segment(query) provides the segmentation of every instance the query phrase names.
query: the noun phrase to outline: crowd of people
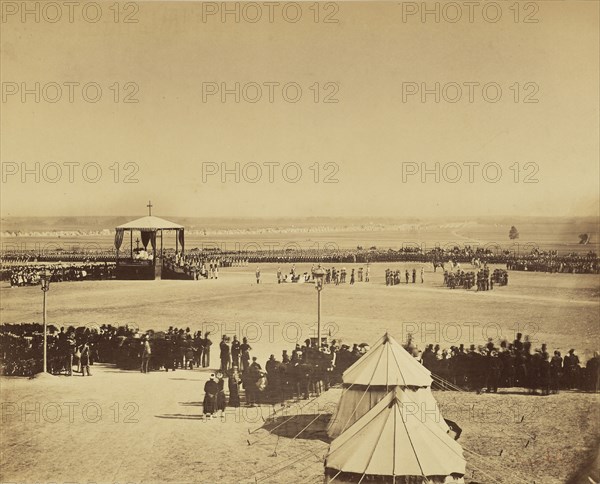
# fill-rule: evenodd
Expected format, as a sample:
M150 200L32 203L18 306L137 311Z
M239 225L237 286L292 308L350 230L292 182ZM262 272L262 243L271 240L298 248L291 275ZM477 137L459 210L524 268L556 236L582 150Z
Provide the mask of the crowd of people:
M240 407L240 388L244 390L245 404L251 407L261 403L283 402L288 399L297 398L307 399L313 395L318 395L334 384L340 383L342 373L365 353L369 347L355 344L351 349L348 345L337 345L334 340L331 345L323 344L320 352L316 345L316 340L307 339L302 346L298 343L290 353L284 349L279 360L273 353L262 367L255 356L249 356L252 349L245 337L240 341L234 334L233 338L223 334L219 347L219 370L211 375L204 388L205 394L203 404L205 416L214 416L220 410L224 410L226 406ZM228 402L225 397L225 378L229 393Z
M319 264L311 266L310 272L299 273L295 264L292 264L289 273L285 274L279 266L277 269L276 275L278 284L290 282L297 283L310 282L314 282L315 278L315 273L318 269L323 271L323 283L336 285L348 283L352 285L358 282L369 282L370 278L370 268L368 264L366 267L352 268L349 272L345 267L337 268L335 266L324 268ZM255 272L257 283L260 283L261 277L260 267L257 267Z
M600 265L598 259L595 255L591 253L586 256L578 256L574 254L564 257L559 257L554 251L547 254L539 254L528 257L522 257L506 260L506 267L510 270L555 273L599 274Z
M204 279L218 279L220 267L230 267L225 264L225 260L212 256L205 256L200 253L190 252L192 253L186 253L177 252L173 254L167 254L164 259L164 264L168 267L175 271L180 271L186 274L189 279L197 280ZM227 264L231 264L231 261L227 261Z
M402 283L402 274L400 270L396 270L386 269L385 274L385 280L386 286L390 286L397 285ZM405 270L404 275L404 283L409 285L409 282L416 283L417 281L417 271L414 267L410 273L408 269ZM424 283L424 269L422 266L419 272L420 276L420 283Z
M548 272L577 273L600 273L600 260L595 252L560 254L555 250L543 251L535 247L525 254L519 251L474 247L469 245L427 249L415 244L397 249L376 247L347 249L329 247L306 249L294 248L248 251L239 250L235 251L210 248L187 250L183 256L172 249L165 250L165 258L181 267L195 268L199 272L203 263L208 271L211 262L219 267L230 267L245 266L249 264L276 263L280 264L295 263L314 263L319 262L328 264L357 263L364 264L376 262L406 262L433 263L435 268L445 264L470 263L506 264L507 269ZM86 250L76 251L5 251L0 254L0 264L21 264L40 262L115 262L115 250L98 250L94 251Z
M86 249L58 250L47 249L35 250L5 250L0 253L0 264L22 264L48 262L64 262L68 263L85 262L89 262L93 263L100 262L115 262L115 258L116 254L114 249L101 249L98 245L95 249Z
M279 359L273 353L263 366L252 353L253 348L246 338L223 335L215 349L209 333L193 332L188 328L169 327L167 331L148 331L144 333L127 326L74 327L60 328L50 325L48 329L48 371L53 374L90 376L94 362L111 363L122 369L137 370L142 372L188 370L199 368L214 370L214 381L223 388L219 380L227 379L230 406L239 405L240 388L244 390L245 404L282 402L291 398L309 398L342 381L342 373L368 351L368 344L347 345L335 340L325 343L319 349L315 338L306 340L290 350L284 349ZM600 392L600 357L597 351L583 366L574 348L564 355L557 349L550 351L545 343L535 349L527 337L519 333L513 342L489 340L485 345L466 347L462 344L445 349L429 343L422 352L410 337L404 347L438 378L435 384L442 388L459 388L477 391L497 392L499 388L526 388L532 393L551 394L565 388ZM42 325L34 323L0 325L0 340L2 373L6 375L31 376L42 371L43 338ZM207 403L209 409L218 407L216 399ZM218 357L211 360L211 354L217 351Z
M47 271L49 273L51 282L94 280L104 280L114 278L116 263L102 262L87 262L85 263L69 263L47 264L42 265L38 264L14 265L2 267L1 273L1 280L9 280L11 287L33 286L40 284L40 278L41 274Z
M247 339L223 335L218 348L218 359L211 360L212 341L209 333L193 332L188 328L169 327L167 331L148 331L142 334L137 329L126 326L103 325L96 328L70 326L66 328L49 325L47 334L48 356L48 372L55 375L92 375L90 368L97 362L114 364L119 368L143 372L187 370L217 368L215 383L227 377L231 406L239 405L239 388L244 388L245 402L249 407L257 403L281 401L292 398L307 398L328 389L330 385L340 382L342 373L367 351L368 346L338 344L334 341L318 350L314 340L307 339L303 345L298 344L289 352L283 349L280 361L273 354L262 366L252 354L252 348ZM15 376L31 376L42 371L43 339L43 326L37 323L0 325L1 364L3 374Z
M90 365L97 361L101 361L99 352L100 344L100 334L89 327L63 327L59 329L55 326L49 325L47 335L47 372L56 375L63 374L71 376L75 373L79 373L83 376L91 376ZM42 371L43 365L43 326L38 323L26 323L22 324L0 324L0 340L2 373L6 375L19 376L31 376Z
M506 286L508 283L508 271L501 269L495 269L490 273L488 266L484 262L484 266L477 271L464 271L459 269L455 272L449 271L444 271L444 285L450 289L461 288L469 290L475 287L477 291L484 291L493 290L494 285Z
M527 388L530 393L546 395L557 393L561 389L578 389L596 392L600 391L600 357L598 351L582 366L579 358L574 349L570 349L564 356L559 350L550 351L545 343L535 349L528 337L518 333L515 340L511 343L505 340L495 343L490 339L486 345L471 345L468 349L462 344L444 350L438 345L428 344L423 352L409 341L406 347L423 365L440 378L462 388L478 391L497 392L499 388Z

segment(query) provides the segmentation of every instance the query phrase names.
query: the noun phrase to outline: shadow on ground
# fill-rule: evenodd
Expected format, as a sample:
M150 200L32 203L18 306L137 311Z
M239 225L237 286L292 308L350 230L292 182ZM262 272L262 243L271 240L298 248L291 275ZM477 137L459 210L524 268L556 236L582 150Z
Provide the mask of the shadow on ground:
M261 428L268 431L273 434L281 437L311 440L320 440L324 442L329 443L331 439L327 436L327 428L331 415L329 414L309 414L307 415L285 416L276 417L267 421Z
M165 414L161 415L157 415L154 417L158 418L165 419L175 419L196 420L205 420L205 418L203 414L194 415L190 414Z

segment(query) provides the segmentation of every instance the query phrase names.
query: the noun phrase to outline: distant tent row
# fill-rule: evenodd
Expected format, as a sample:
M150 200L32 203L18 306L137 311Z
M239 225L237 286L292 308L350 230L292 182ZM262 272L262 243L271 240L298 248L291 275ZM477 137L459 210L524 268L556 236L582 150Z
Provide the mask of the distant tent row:
M431 373L411 356L405 349L386 333L370 350L343 374L343 392L336 412L333 416L328 428L328 435L333 438L325 463L325 482L389 482L397 484L438 484L463 483L466 465L461 446L451 437L451 429L442 417L431 390L432 379Z

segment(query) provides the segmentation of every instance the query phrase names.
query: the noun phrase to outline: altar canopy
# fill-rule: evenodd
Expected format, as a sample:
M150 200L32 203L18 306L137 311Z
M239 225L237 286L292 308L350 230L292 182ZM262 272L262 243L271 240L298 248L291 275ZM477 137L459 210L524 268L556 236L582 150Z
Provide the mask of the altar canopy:
M149 215L123 224L116 227L117 230L121 229L145 231L168 230L184 230L184 227L175 223L155 216Z
M155 271L145 270L142 265L157 267L156 260L160 259L162 265L164 261L163 254L163 236L165 231L175 231L175 237L176 253L183 255L185 247L184 226L162 218L151 215L152 203L148 202L149 214L145 216L120 225L115 228L115 238L114 243L116 251L117 276L121 275L125 278L139 278L146 279L155 277ZM125 232L129 232L130 249L128 254L120 257L120 253L127 254L126 250L121 249ZM140 237L135 241L137 245L134 251L134 232L139 232ZM157 246L160 239L160 247ZM141 248L139 245L141 240Z

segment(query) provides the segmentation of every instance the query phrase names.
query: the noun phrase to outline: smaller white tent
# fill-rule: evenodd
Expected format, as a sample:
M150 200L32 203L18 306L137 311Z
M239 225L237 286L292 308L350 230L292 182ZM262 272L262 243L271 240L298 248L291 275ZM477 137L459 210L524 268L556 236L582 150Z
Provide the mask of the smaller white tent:
M332 442L325 463L326 482L358 482L368 476L369 481L392 482L397 484L438 483L462 483L466 465L461 446L455 441L435 422L414 411L414 404L404 391L395 390L388 393L383 399Z

